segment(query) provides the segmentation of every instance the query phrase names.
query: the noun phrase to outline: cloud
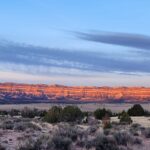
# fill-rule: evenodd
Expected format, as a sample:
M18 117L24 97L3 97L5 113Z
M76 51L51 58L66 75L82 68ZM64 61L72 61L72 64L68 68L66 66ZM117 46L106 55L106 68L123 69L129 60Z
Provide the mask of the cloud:
M145 86L150 87L150 80L149 75L136 76L134 75L132 76L115 74L105 73L101 73L97 76L93 75L94 76L65 76L61 75L47 76L36 74L29 74L14 72L8 72L4 71L4 72L0 70L0 80L6 82L10 82L27 83L32 84L30 83L49 84L59 84L73 86L82 86L80 85L86 86L90 86L88 85L95 86Z
M150 68L149 66L150 62L150 58L140 57L127 58L114 55L106 53L98 52L91 52L93 51L88 52L80 50L71 50L55 48L49 48L30 45L21 44L5 41L0 41L0 70L5 71L11 71L27 73L33 74L52 75L64 75L79 76L98 75L103 72L111 73L115 73L119 72L127 74L134 73L136 74L140 72L143 73L150 73Z
M45 66L49 67L52 66L61 67L72 68L70 67L77 68L86 68L87 66L78 60L80 54L80 56L83 54L79 53L75 53L71 51L64 50L51 48L47 48L29 45L19 44L7 42L3 43L5 44L0 44L0 61L3 62L7 62L19 64L40 66Z
M138 34L121 33L117 32L96 32L98 33L94 32L90 33L79 32L75 32L75 35L79 38L81 39L90 41L103 43L117 45L121 46L125 46L135 48L147 50L150 50L150 36Z

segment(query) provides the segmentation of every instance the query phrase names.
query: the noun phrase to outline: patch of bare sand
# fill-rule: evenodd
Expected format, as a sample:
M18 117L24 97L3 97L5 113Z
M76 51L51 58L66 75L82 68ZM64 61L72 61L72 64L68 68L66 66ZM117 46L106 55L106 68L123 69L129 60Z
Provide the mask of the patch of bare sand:
M150 127L150 117L146 117L142 116L143 117L131 117L134 124L135 123L142 125L140 126L146 127ZM119 122L119 121L118 117L111 117L111 122Z

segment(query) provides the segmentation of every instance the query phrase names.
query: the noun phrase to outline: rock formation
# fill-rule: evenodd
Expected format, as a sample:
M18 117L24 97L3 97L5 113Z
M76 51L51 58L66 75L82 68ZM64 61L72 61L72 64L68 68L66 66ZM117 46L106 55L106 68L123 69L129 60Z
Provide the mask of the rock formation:
M96 87L80 86L76 87L56 85L35 84L25 84L5 83L0 83L0 103L18 103L31 102L29 103L36 102L95 102L93 101L102 102L150 102L150 88L142 87Z

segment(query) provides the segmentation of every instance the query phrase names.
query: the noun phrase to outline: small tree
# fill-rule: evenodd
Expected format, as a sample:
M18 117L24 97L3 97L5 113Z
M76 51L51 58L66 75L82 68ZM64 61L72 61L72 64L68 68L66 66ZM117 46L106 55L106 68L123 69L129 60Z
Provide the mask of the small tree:
M8 115L8 112L4 110L0 110L0 115Z
M63 109L62 116L62 120L65 121L75 121L81 119L83 117L83 113L82 112L78 107L74 106L67 106Z
M11 109L9 113L11 117L12 116L15 116L20 115L20 111L16 109Z
M119 119L120 117L120 123L125 123L129 124L132 123L132 119L131 118L128 114L127 112L123 111L120 115Z
M108 114L104 114L106 115L102 118L102 121L104 129L111 128L111 124L109 115Z
M102 109L98 109L94 111L94 115L96 119L98 119L102 120L102 119L106 114L110 116L111 116L112 112L111 114L111 111L107 110L104 108Z
M60 121L61 119L62 112L62 108L57 106L53 106L46 114L44 118L44 120L50 123L55 123Z
M128 114L131 116L144 116L145 114L145 112L143 108L140 104L135 104L133 107L128 110Z
M34 110L31 109L27 107L25 107L21 112L21 116L25 118L34 118L35 117L35 113Z

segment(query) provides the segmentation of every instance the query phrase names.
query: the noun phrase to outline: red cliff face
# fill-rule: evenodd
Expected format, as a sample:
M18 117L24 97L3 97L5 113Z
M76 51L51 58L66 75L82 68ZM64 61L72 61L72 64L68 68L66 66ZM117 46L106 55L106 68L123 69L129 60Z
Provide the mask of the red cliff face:
M142 102L150 101L150 88L140 87L118 87L114 88L108 87L71 87L55 85L47 85L39 84L35 85L27 84L21 84L5 83L1 83L0 86L0 97L1 101L4 100L8 102L8 101L15 100L19 100L20 102L24 100L27 100L31 102L38 100L38 102L41 102L45 100L50 101L66 101L77 100L82 102L83 101L99 101L116 102L120 101L131 102L137 101Z

